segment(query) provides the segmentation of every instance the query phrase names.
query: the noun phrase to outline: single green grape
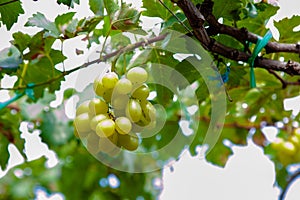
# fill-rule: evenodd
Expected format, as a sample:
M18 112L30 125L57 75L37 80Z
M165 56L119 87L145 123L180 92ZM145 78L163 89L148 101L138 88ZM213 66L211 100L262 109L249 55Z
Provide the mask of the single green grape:
M90 118L88 113L83 113L75 117L74 121L74 125L76 129L80 136L81 132L82 133L90 132L91 131L90 124Z
M156 109L152 104L152 103L146 100L142 100L144 101L141 101L141 105L142 111L147 121L152 122L150 121L155 121L156 119Z
M142 110L140 104L137 100L133 99L130 99L126 107L125 113L126 111L126 116L133 122L138 122L141 118L142 114Z
M109 119L109 116L106 114L100 114L95 116L91 119L90 124L90 128L95 131L96 130L96 126L99 125L97 124L103 120L108 119Z
M125 78L123 78L119 80L116 84L114 89L116 93L117 92L119 94L126 94L130 93L132 89L132 85L131 81Z
M100 114L106 114L108 111L108 107L107 103L103 100L101 99L95 98L91 100L89 104L89 114L90 112L91 116L94 116Z
M103 96L103 92L104 93L106 89L104 87L102 83L102 79L98 78L94 80L93 88L96 95L101 96Z
M98 135L94 132L91 132L87 137L87 146L86 146L89 152L93 154L97 154L99 151L99 139L100 139Z
M101 121L97 124L96 129L97 136L98 135L101 137L108 137L112 135L115 131L115 122L111 119L106 119Z
M111 101L113 90L114 89L110 89L106 90L103 94L103 99L107 102L105 103L110 103Z
M282 145L280 149L278 150L280 150L284 153L288 155L295 155L295 154L297 150L295 146L292 142L286 141L282 144Z
M135 90L133 92L131 96L134 98L141 100L144 100L148 98L150 92L149 88L145 85L142 85Z
M114 72L109 72L105 74L104 75L102 78L102 82L103 86L105 89L109 89L114 88L119 79L117 74Z
M131 131L132 127L132 125L130 121L127 117L119 117L115 120L116 128L117 132L120 134L127 134Z
M127 150L132 151L136 150L137 149L139 144L139 140L137 135L132 133L133 134L129 134L123 135L119 134L118 143L121 146Z
M89 106L90 100L86 100L88 101L85 101L78 106L76 110L76 116L80 115L80 114L89 112Z
M145 82L148 78L148 74L146 70L140 67L135 67L133 68L132 68L128 71L126 75L127 79L128 79L134 84L141 84Z
M112 106L113 108L118 110L125 109L127 104L129 100L129 97L126 95L113 95L112 98L111 103L112 101Z

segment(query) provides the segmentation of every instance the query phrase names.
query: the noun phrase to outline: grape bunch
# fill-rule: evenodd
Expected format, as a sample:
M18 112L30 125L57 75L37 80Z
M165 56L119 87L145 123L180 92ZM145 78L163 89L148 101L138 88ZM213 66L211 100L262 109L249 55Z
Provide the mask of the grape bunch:
M113 156L122 147L127 150L132 151L137 150L139 143L139 138L136 133L144 129L151 129L155 127L156 123L156 109L148 99L150 91L146 83L148 78L148 74L146 70L140 67L133 67L121 78L114 72L107 72L101 77L95 79L93 86L94 91L97 97L82 103L77 107L75 120L74 118L75 134L77 137L86 138L87 144L87 148L91 153L96 154L99 152L103 152Z
M284 165L288 165L288 164L300 162L300 128L298 128L294 130L292 135L291 135L286 139L281 138L277 138L271 143L271 147L275 150L277 150L277 156L280 162Z

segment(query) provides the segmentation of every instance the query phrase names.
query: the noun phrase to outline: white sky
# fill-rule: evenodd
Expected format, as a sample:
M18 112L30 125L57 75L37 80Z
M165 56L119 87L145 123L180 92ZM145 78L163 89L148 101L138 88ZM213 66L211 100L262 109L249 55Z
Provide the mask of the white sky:
M173 200L182 199L197 200L202 199L209 200L226 199L235 200L251 200L255 199L262 200L270 200L277 199L279 193L278 189L273 187L275 175L273 165L266 156L264 156L262 150L250 142L247 147L240 148L234 147L235 156L231 157L224 169L211 165L204 161L186 154L179 161L174 164L174 172L171 172L167 167L164 171L163 181L164 189L160 197L163 200ZM40 0L37 2L22 0L26 14L21 16L18 24L14 26L9 33L4 27L0 27L0 39L1 49L9 46L9 42L12 38L10 33L18 31L23 31L31 33L37 29L23 27L28 17L37 12L44 13L48 19L52 20L60 13L71 11L62 6L57 6L56 1L50 1ZM78 40L65 44L67 56L71 58L66 63L67 68L85 62L89 52L85 51L85 55L75 56L75 48L84 49L86 44ZM280 0L281 7L275 19L283 18L282 16L290 16L294 13L300 14L299 0ZM287 195L286 200L298 200L300 197L300 180L297 180L292 186ZM77 17L93 15L88 10L88 1L81 1L80 7L76 6ZM45 148L43 153L47 153L48 158L53 161L56 156L48 148L39 142L38 132L32 136L31 141L37 140L38 148ZM10 145L10 149L13 153L10 162L11 166L16 165L22 162L14 147ZM1 101L8 99L9 95L5 92L0 92ZM37 145L26 146L28 151L35 152ZM2 82L2 87L11 86L12 80ZM30 159L35 159L42 155L36 155L32 153ZM147 21L146 26L151 27L155 22ZM64 83L64 87L70 87L71 81ZM131 0L131 2L136 2L136 0Z

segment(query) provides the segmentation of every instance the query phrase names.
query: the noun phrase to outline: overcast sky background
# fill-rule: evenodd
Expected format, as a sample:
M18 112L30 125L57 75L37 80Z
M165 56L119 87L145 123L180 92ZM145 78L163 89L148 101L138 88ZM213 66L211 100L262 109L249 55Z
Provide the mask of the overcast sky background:
M192 200L196 199L215 200L219 199L242 200L274 200L279 196L279 190L273 186L275 179L274 167L271 161L264 155L262 150L250 141L248 147L234 147L234 156L230 157L228 162L224 169L212 165L203 160L195 157L191 157L188 153L182 156L180 160L173 165L174 173L168 168L164 169L163 183L164 189L160 197L163 200L168 200L187 199ZM10 33L3 27L0 28L0 39L1 49L10 45L8 41L12 39L11 33L18 31L26 32L32 34L38 29L28 27L24 28L24 25L29 17L36 12L44 13L48 19L52 20L60 13L71 11L64 6L58 6L54 0L50 1L42 0L35 2L29 0L23 2L24 9L26 13L19 18L18 24L14 25ZM26 131L26 124L22 124L21 128L23 136L28 138L26 149L30 153L29 160L36 159L45 154L49 160L48 165L52 166L56 164L55 153L49 150L45 144L40 143L38 133L30 134ZM85 62L88 56L90 51L85 50L84 54L79 56L75 55L75 48L81 49L85 49L86 44L79 39L67 41L64 45L65 53L69 58L65 64L67 69ZM291 17L294 14L300 14L299 0L282 0L278 3L282 6L278 13L274 18L277 20L285 16ZM288 200L296 200L300 199L300 181L299 179L292 185L286 198ZM76 17L80 18L92 15L88 8L88 1L81 1L80 7L75 5ZM10 166L14 166L23 161L12 145L9 150L13 153L10 162ZM1 83L3 88L12 86L14 79L7 79ZM7 92L1 90L0 95L0 102L10 98ZM159 21L150 21L143 17L145 27L151 27ZM64 83L63 87L70 87L74 80L70 79ZM299 100L299 96L298 99L291 99L291 104L300 105ZM130 0L138 7L141 5L140 1ZM52 103L53 107L61 101L59 97L57 101ZM299 112L299 107L293 107L295 113ZM276 34L276 30L273 30L274 37L279 38ZM277 132L271 129L270 133L274 135ZM52 199L57 199L59 196L53 196ZM0 177L5 174L0 173Z

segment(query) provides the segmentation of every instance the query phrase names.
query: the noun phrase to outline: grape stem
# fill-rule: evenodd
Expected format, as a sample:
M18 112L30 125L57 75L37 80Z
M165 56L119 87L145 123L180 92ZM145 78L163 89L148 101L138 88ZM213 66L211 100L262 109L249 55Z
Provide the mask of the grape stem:
M33 88L38 87L44 85L48 85L72 73L81 69L86 68L91 65L94 64L107 61L108 59L121 54L125 52L133 50L140 47L144 47L150 44L160 41L164 40L168 34L164 34L144 40L138 42L124 47L117 50L109 54L107 54L97 59L87 62L82 65L67 71L64 71L59 75L49 80L42 82L38 83L34 83L36 84L30 88ZM19 86L11 88L0 88L0 90L19 90L26 89L28 85L21 85L23 86Z

